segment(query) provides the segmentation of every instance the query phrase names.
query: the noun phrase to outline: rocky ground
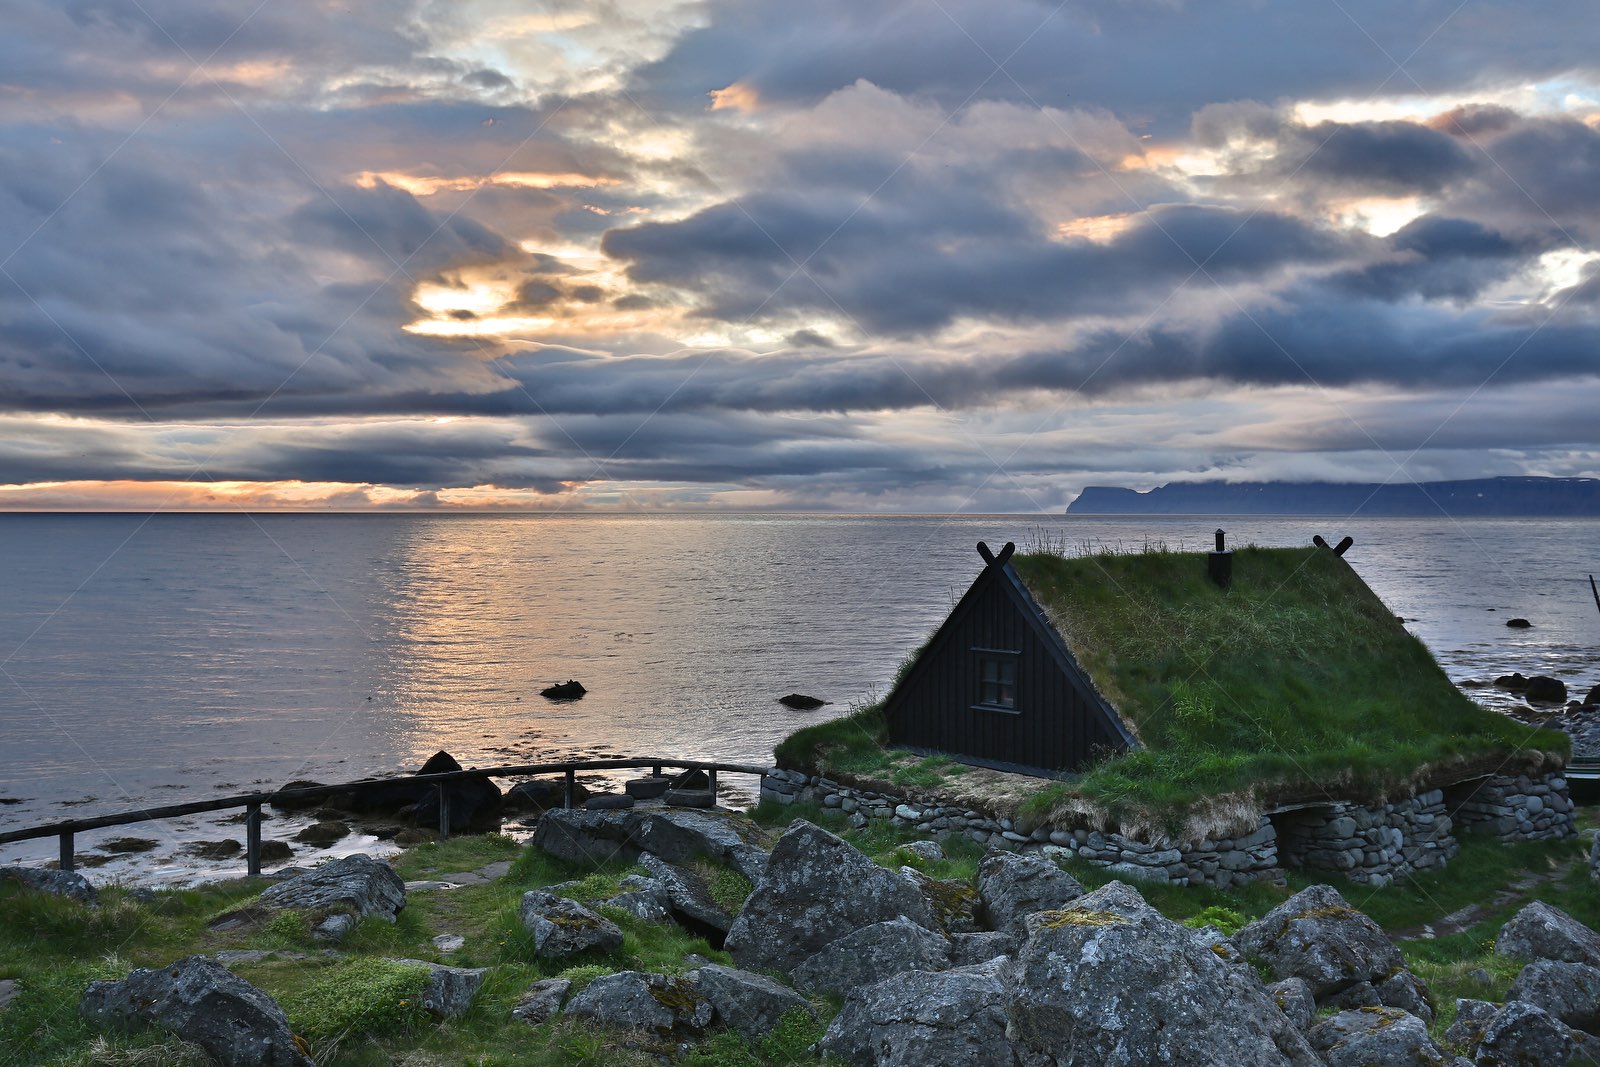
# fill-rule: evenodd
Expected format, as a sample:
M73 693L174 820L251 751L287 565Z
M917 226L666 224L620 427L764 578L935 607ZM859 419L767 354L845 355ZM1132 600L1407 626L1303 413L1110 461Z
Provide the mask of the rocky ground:
M933 841L862 841L876 856L804 818L774 829L733 812L641 805L628 809L547 811L527 849L498 844L506 859L408 881L387 862L359 855L285 872L256 893L243 886L189 940L150 938L143 966L104 964L94 980L68 980L22 958L0 952L0 1047L19 1050L18 1063L204 1063L304 1067L308 1064L680 1063L693 1067L741 1067L802 1061L870 1065L1258 1064L1345 1067L1398 1064L1540 1065L1594 1062L1600 1028L1600 934L1536 895L1589 874L1557 868L1503 887L1480 915L1457 914L1394 938L1362 910L1388 899L1317 885L1202 911L1184 924L1164 913L1179 892L1112 881L1092 888L1050 856L991 850L964 866ZM97 888L75 873L10 868L0 873L0 946L23 944L22 924L64 941L68 921L90 928L125 919L127 946L178 904L169 894ZM1460 966L1438 964L1450 936L1463 942ZM38 1032L48 996L57 997L54 1034ZM1462 931L1494 923L1481 943L1445 925L1452 918Z

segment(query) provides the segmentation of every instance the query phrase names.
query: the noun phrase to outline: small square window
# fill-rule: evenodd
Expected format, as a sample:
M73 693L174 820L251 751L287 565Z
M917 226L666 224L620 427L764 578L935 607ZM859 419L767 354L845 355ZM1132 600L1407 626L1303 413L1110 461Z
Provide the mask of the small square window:
M1016 696L1017 662L1014 657L985 655L980 657L980 686L979 703L994 707L1008 709L1016 709Z

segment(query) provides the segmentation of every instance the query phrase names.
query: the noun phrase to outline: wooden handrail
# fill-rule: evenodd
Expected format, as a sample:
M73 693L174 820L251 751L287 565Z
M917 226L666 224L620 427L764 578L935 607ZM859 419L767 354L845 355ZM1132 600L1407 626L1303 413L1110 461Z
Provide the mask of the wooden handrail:
M0 832L0 845L52 837L61 838L61 869L73 870L73 835L84 831L241 807L247 808L248 865L251 875L259 874L259 830L261 805L285 801L316 800L364 787L383 785L435 785L439 787L441 838L448 836L448 805L443 787L450 782L493 777L533 777L549 774L564 774L563 807L573 807L573 789L576 772L649 767L657 775L665 767L707 771L714 794L717 771L765 775L770 766L656 758L594 760L463 769L459 771L363 779L339 784L312 786L148 808Z

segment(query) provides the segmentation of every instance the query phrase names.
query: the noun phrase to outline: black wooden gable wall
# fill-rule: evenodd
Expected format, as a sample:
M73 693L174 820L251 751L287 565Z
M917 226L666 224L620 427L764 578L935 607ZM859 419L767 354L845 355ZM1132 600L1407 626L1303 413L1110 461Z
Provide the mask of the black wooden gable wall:
M1008 562L1012 545L995 557L980 545L988 564L886 701L885 712L891 744L943 752L975 762L1054 772L1076 770L1108 751L1124 751L1134 743L1131 734L1093 688ZM1015 683L1005 686L1008 663Z

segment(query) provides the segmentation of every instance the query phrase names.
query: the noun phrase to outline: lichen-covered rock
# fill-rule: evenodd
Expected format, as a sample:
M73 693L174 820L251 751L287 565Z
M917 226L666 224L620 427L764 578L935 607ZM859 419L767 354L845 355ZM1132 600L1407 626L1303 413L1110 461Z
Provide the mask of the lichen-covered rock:
M898 917L892 920L872 924L851 932L825 946L794 969L793 979L797 987L815 992L842 992L876 982L901 972L913 970L942 970L949 966L949 943L944 937L906 919Z
M1600 1030L1600 969L1587 964L1553 960L1534 960L1523 969L1507 994L1507 1001L1523 1001L1540 1007L1569 1026L1590 1031Z
M80 874L73 871L49 870L18 866L0 866L0 882L14 881L29 889L75 900L88 905L96 904L98 899L97 889Z
M782 1016L791 1011L798 1011L814 1016L814 1009L808 1001L793 990L765 976L716 964L707 964L693 972L700 992L713 1005L716 1019L753 1040L770 1033Z
M421 1006L435 1019L443 1020L460 1018L469 1010L474 998L486 979L488 972L487 968L461 968L410 959L399 959L392 962L402 965L421 967L427 969L429 976L420 998Z
M1114 881L1059 910L1034 913L1026 921L1026 938L1017 956L1014 983L1021 994L1011 1003L1009 1033L1020 1054L1053 1057L1057 1067L1133 1067L1148 1064L1228 1064L1232 1067L1318 1067L1319 1059L1250 969L1224 961L1180 925L1160 915L1130 886Z
M1266 988L1274 1002L1296 1028L1303 1030L1309 1028L1315 1018L1316 1004L1313 991L1309 983L1304 978L1291 977L1272 984Z
M1489 1024L1499 1012L1499 1006L1490 1002L1460 997L1456 1002L1456 1017L1443 1034L1445 1042L1452 1048L1469 1056L1474 1054Z
M692 932L708 935L715 941L725 936L733 921L733 917L713 900L709 890L694 872L676 867L651 853L640 853L638 863L645 869L647 876L656 882L666 895L670 914L678 923Z
M699 1036L710 1023L714 1014L712 1003L703 995L693 979L636 971L624 971L593 979L584 989L570 998L563 1009L563 1014L589 1017L602 1024L647 1033L659 1038L679 1038Z
M1478 1045L1474 1062L1479 1067L1565 1067L1575 1044L1565 1025L1544 1010L1528 1002L1514 1001L1505 1005L1488 1024Z
M312 1067L312 1061L299 1050L283 1012L272 998L207 956L191 956L159 969L136 969L121 981L97 981L90 984L79 1004L80 1015L101 1029L134 1030L156 1025L205 1050L212 1058L231 1067Z
M1431 1025L1435 1016L1431 991L1425 982L1409 971L1404 971L1374 985L1381 1005L1402 1010L1421 1019L1425 1025Z
M393 923L407 901L404 882L387 864L366 855L356 854L335 860L269 887L261 894L260 903L269 908L348 911L358 916L375 915Z
M1537 959L1558 960L1600 966L1600 935L1564 912L1541 901L1534 901L1524 907L1503 926L1496 940L1495 951L1497 955L1532 961Z
M852 991L817 1047L823 1053L857 1067L1015 1067L1019 1060L1007 1035L1007 1006L1011 997L1002 978L1002 961L996 960L984 965L941 972L910 971Z
M902 877L916 885L926 899L944 934L978 932L981 928L977 920L978 894L971 885L959 881L935 879L910 866L903 866L899 869Z
M1001 931L981 931L970 933L954 933L950 939L950 962L952 967L966 967L982 963L997 957L1008 957L1014 955L1020 944L1020 938L1013 934Z
M532 890L523 895L519 909L520 919L532 935L535 954L544 959L559 960L589 952L612 952L622 947L623 933L615 924L578 903L541 890Z
M534 1026L541 1025L559 1013L571 985L570 980L562 978L550 978L535 982L525 991L511 1011L512 1017Z
M1323 999L1319 1006L1325 1009L1332 1009L1338 1012L1365 1008L1375 1008L1384 1006L1376 987L1370 982L1361 981L1345 987Z
M541 816L535 830L534 845L557 857L581 864L605 863L616 859L635 860L641 852L648 852L677 865L701 856L732 865L754 883L764 872L770 840L765 830L748 817L731 812L688 809L634 809L628 810L582 810L552 809Z
M1328 885L1314 885L1302 891L1238 932L1232 940L1247 957L1266 963L1275 979L1298 976L1310 982L1319 1000L1358 982L1379 982L1405 969L1402 955L1376 922L1350 906L1338 892Z
M619 887L625 891L603 901L606 906L619 908L640 919L653 922L665 922L671 918L671 901L666 887L659 881L639 875L629 875L620 880Z
M1344 1011L1311 1028L1306 1035L1313 1047L1323 1054L1329 1067L1448 1067L1455 1059L1433 1043L1422 1020L1400 1009L1383 1007Z
M1082 885L1055 864L1041 857L996 850L985 856L977 871L977 890L980 901L979 916L992 929L1021 933L1025 917L1034 912L1063 908L1085 893Z
M938 923L921 891L905 879L876 865L872 860L834 834L798 819L775 845L766 871L728 932L725 947L742 968L787 974L823 947L856 929L902 916L926 928L935 929Z

